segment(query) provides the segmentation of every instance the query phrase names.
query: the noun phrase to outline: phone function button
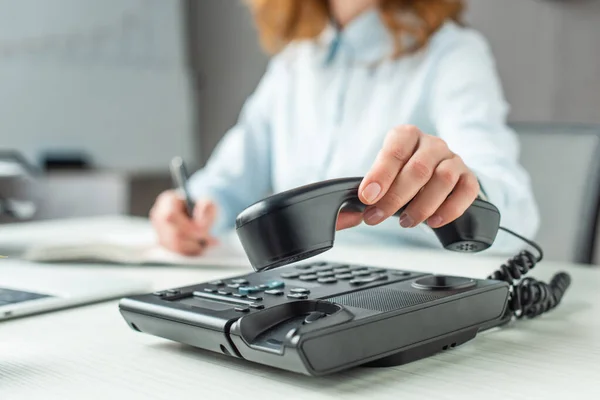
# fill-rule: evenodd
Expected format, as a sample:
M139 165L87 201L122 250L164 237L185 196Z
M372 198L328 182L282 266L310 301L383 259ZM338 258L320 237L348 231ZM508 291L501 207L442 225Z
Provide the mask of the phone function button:
M346 273L350 272L350 271L349 267L338 267L333 269L333 272L337 274Z
M386 273L389 271L383 268L372 268L369 270L373 273Z
M289 298L296 299L306 299L309 297L305 294L301 293L290 293L286 296Z
M333 277L321 277L323 278L319 278L318 281L319 283L323 283L327 284L336 283L337 281L337 279Z
M243 285L248 284L248 280L243 278L236 278L231 280L231 283L236 284Z
M335 278L345 280L349 280L355 278L353 277L355 276L350 273L345 273L341 274L337 274L336 273Z
M334 276L334 272L330 271L320 271L315 274L319 277L329 277Z
M290 272L285 272L280 275L282 278L289 279L295 279L299 277L301 273L293 271L288 271Z
M360 285L370 283L377 281L386 280L388 279L387 275L383 274L378 274L380 275L375 275L367 277L363 277L354 279L349 282L352 285Z
M295 266L296 269L305 270L310 269L313 267L309 264L300 264Z
M308 274L304 275L300 275L299 279L303 281L313 281L318 279L318 276L315 274Z
M271 281L266 283L266 288L271 289L275 289L282 288L285 286L284 282L280 281ZM261 286L262 288L262 285Z
M310 292L310 290L305 288L297 287L296 288L292 288L291 287L290 292L294 293L309 294Z
M250 308L257 309L263 309L266 307L262 304L259 304L253 303L249 305Z
M249 308L248 307L238 306L240 307L235 307L234 310L238 312L248 312L249 310Z
M257 286L244 286L238 288L238 292L241 294L249 294L259 292L262 290Z
M269 289L271 290L267 290L263 293L267 294L272 295L281 295L285 293L281 290L277 289Z

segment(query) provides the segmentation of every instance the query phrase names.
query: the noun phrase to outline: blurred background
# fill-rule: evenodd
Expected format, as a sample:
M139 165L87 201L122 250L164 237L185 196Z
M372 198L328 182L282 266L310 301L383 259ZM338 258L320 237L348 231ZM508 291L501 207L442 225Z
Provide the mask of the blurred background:
M267 56L260 49L249 12L242 0L0 0L0 198L19 199L26 185L13 185L7 160L20 153L30 165L36 180L36 195L42 198L32 219L65 218L121 214L146 216L157 194L172 186L167 166L172 156L183 155L192 170L202 166L223 134L235 123L244 100L251 93L267 65ZM523 162L533 175L543 217L542 241L552 246L557 258L593 261L598 227L598 128L600 121L600 0L470 0L466 22L483 33L489 40L511 109L510 120L523 139ZM20 210L27 214L27 204L20 204Z

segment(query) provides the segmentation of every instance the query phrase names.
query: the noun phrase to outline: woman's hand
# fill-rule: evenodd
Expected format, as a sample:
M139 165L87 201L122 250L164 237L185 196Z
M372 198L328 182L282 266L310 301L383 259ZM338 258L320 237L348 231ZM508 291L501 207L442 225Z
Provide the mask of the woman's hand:
M408 204L400 217L400 225L406 228L413 227L425 221L433 228L440 227L460 217L478 196L480 187L476 177L463 162L461 158L450 150L445 142L437 137L424 134L414 126L400 126L390 131L385 139L384 144L373 165L362 181L358 191L360 201L367 205L363 214L341 212L338 219L337 230L359 225L362 220L369 225L376 225L397 212L401 208Z
M193 219L187 215L185 201L175 191L169 190L160 194L150 212L150 219L157 234L159 243L164 247L174 252L189 256L201 255L205 249L217 243L216 239L209 234L216 217L217 207L211 200L200 200L195 204Z

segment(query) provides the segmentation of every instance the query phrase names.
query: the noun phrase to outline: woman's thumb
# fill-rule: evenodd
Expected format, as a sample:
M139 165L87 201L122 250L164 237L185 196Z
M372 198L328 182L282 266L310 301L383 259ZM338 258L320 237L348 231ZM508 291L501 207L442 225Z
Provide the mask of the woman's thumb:
M205 230L209 230L212 226L215 220L216 216L216 206L212 201L208 200L201 200L196 203L194 210L194 221L197 226Z

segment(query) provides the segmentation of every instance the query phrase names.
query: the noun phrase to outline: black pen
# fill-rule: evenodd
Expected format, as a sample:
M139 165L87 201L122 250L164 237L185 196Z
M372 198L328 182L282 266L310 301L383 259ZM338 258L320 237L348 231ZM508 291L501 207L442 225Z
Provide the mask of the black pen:
M184 199L186 203L188 217L192 218L193 216L195 204L191 197L189 192L187 183L189 178L185 164L181 157L176 157L172 159L170 167L173 183L176 189L177 189L184 195Z
M178 190L183 194L186 205L187 214L190 219L192 219L194 214L195 203L192 198L189 192L187 183L189 176L184 162L181 157L176 157L171 160L170 169L174 186ZM205 239L200 239L200 246L205 247L207 243Z

